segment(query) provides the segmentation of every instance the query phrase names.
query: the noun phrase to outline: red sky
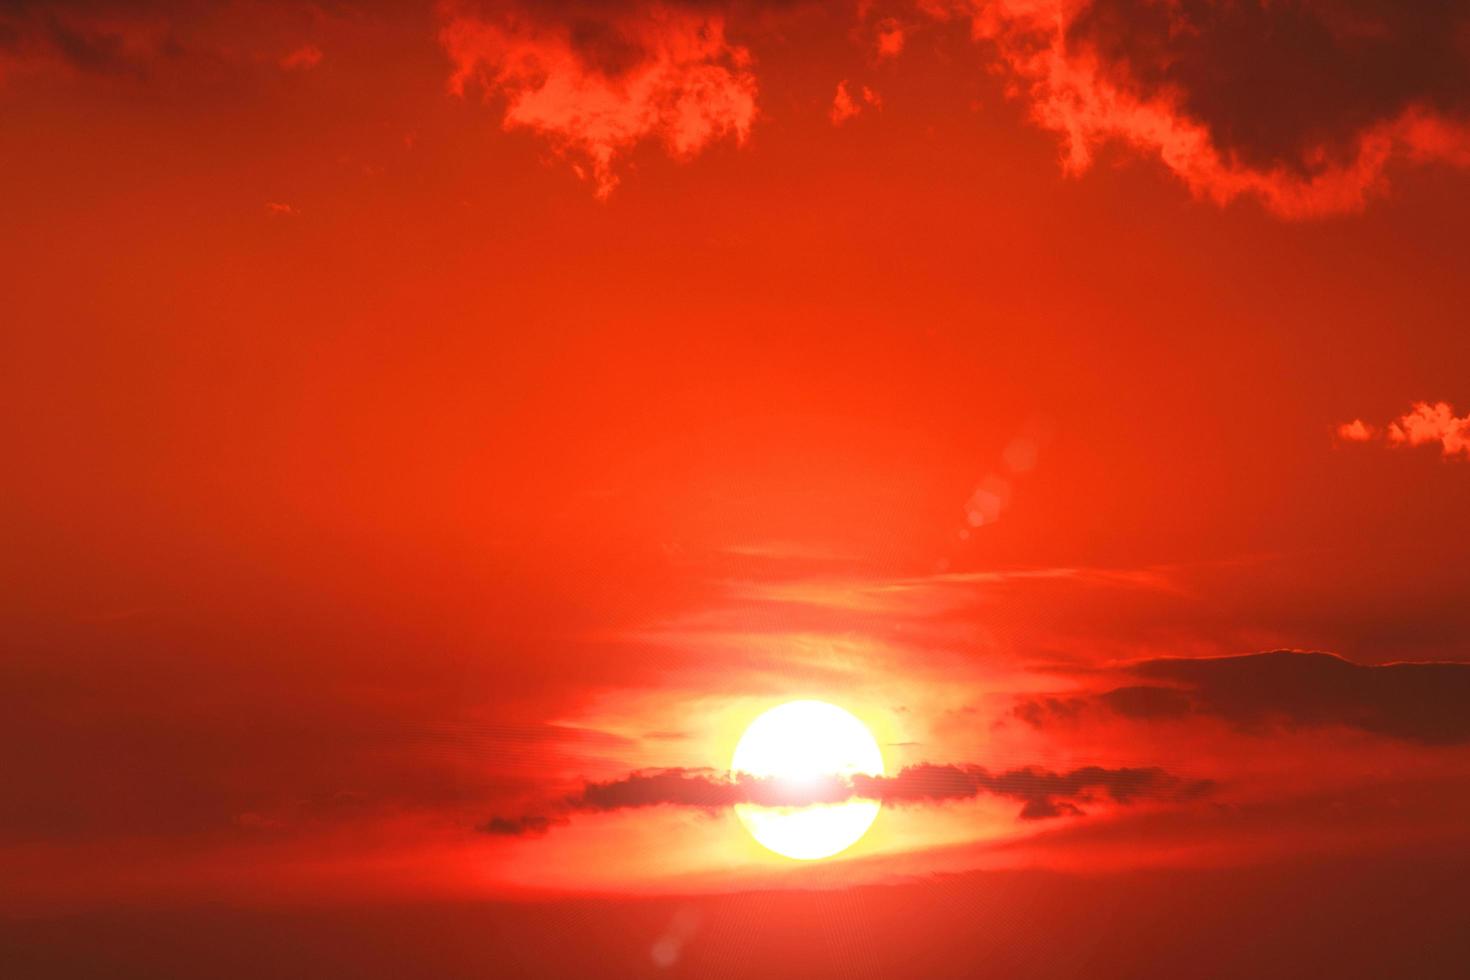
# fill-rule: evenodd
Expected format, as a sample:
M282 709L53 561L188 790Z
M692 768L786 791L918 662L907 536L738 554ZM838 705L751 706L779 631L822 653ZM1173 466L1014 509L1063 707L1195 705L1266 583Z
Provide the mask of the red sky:
M0 6L0 283L1 533L0 946L35 976L193 976L228 949L271 947L231 961L240 976L293 975L281 963L321 962L328 975L462 975L648 971L964 975L989 962L1020 976L1293 975L1324 962L1341 975L1452 975L1470 811L1470 331L1470 173L1470 9L1460 2L1063 0L869 2L225 3L24 0ZM803 865L763 851L734 818L725 771L740 731L766 707L806 696L844 705L873 729L892 780L873 830L839 858Z

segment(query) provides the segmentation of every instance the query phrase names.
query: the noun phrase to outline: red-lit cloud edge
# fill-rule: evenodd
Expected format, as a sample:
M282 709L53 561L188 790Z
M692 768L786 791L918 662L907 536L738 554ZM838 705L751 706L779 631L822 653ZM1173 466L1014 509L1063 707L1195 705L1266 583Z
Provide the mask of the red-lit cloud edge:
M1386 190L1392 167L1409 164L1470 165L1470 77L1461 48L1470 18L1453 4L1397 5L1384 0L1351 5L1205 2L1183 6L1136 0L916 0L860 3L842 12L798 0L722 2L620 0L612 3L445 0L427 22L449 64L448 92L484 98L502 129L534 133L605 199L623 179L625 158L639 144L656 144L677 160L690 160L717 143L745 144L763 120L761 52L793 17L811 15L848 39L856 61L923 71L937 37L966 32L975 76L996 75L1034 123L1058 136L1064 172L1084 174L1107 146L1159 161L1197 197L1220 204L1251 197L1277 216L1292 219L1356 212ZM172 1L127 5L101 0L84 5L26 2L0 15L0 77L20 85L28 73L56 68L96 76L150 78L208 47L212 71L227 57L248 60L235 40L242 16L270 23L271 49L253 57L281 72L318 68L332 55L313 39L281 33L283 3L227 13L233 29L211 28L208 9ZM828 119L839 125L883 104L882 92L834 64ZM374 5L346 5L313 15L312 23L387 15Z

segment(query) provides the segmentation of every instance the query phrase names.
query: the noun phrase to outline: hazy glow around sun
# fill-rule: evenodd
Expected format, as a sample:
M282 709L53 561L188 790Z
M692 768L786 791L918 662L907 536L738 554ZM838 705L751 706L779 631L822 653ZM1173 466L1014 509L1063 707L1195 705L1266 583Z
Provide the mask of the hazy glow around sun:
M860 720L843 709L819 700L793 701L768 710L751 723L735 748L732 770L796 785L829 776L883 775L883 759L876 740ZM769 807L752 804L738 804L735 812L752 836L766 848L788 857L808 860L829 857L846 849L863 836L880 811L879 801L855 799L840 803L790 807Z

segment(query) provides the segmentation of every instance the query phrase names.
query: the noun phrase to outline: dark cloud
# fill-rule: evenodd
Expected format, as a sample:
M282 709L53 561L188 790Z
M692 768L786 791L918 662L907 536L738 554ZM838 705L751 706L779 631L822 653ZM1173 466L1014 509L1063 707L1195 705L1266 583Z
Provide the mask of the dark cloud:
M855 794L898 804L964 799L987 794L1023 801L1022 818L1037 819L1082 811L1067 800L1083 801L1095 793L1102 793L1118 804L1127 804L1151 795L1172 797L1196 795L1209 787L1202 781L1185 781L1154 767L1109 769L1092 765L1061 773L1029 767L996 774L980 766L921 764L907 767L894 777L854 777Z
M494 816L478 828L481 832L495 836L528 836L544 834L554 825L565 822L564 818L543 814L529 814L515 817Z
M1175 688L1139 685L1121 687L1099 695L1099 699L1106 707L1126 717L1140 719L1173 718L1187 714L1193 707L1188 693Z
M1423 744L1452 744L1470 741L1470 664L1442 663L1400 663L1377 666L1359 665L1328 653L1273 652L1202 660L1164 659L1136 665L1135 672L1145 677L1187 685L1196 711L1219 716L1249 728L1281 722L1292 725L1342 725Z
M714 809L767 797L780 788L766 781L743 777L731 778L711 770L673 768L638 772L613 781L587 783L580 794L569 803L575 809L603 811L661 805ZM832 789L824 796L830 798Z
M1127 673L1163 684L1122 686L1088 697L1027 699L1012 709L1015 716L1036 727L1077 718L1087 707L1099 707L1126 718L1144 721L1175 719L1192 715L1220 717L1246 730L1268 730L1280 727L1339 725L1431 746L1470 743L1470 663L1398 663L1376 666L1359 665L1333 654L1275 651L1219 658L1150 660L1129 667Z
M1087 704L1085 699L1073 697L1066 698L1050 697L1027 699L1014 706L1011 713L1034 727L1041 727L1045 722L1055 719L1071 719L1077 717Z
M795 806L843 801L851 798L876 799L894 805L913 805L970 799L987 794L1021 801L1020 818L1030 820L1083 814L1080 804L1104 798L1125 806L1143 798L1188 799L1209 790L1208 781L1184 780L1157 768L1107 768L1091 766L1060 773L1031 767L994 774L982 766L927 763L905 767L895 777L859 775L846 779L836 777L794 785L782 781L704 769L671 768L635 772L616 780L586 783L582 790L538 814L493 818L481 826L482 832L504 836L540 835L577 812L598 812L669 805L715 811L744 802L772 806Z
M26 1L0 4L0 55L13 63L36 65L48 63L62 64L84 75L144 77L155 60L182 54L183 46L169 24L176 17L171 5L144 0L137 3L95 2L48 3Z
M1067 168L1077 173L1091 165L1097 147L1108 142L1155 154L1198 195L1222 202L1252 194L1281 216L1304 217L1357 210L1385 185L1385 171L1392 161L1470 163L1470 6L1461 0L1400 3L1393 0L1093 0L1077 3L1018 0L930 0L925 9L971 19L974 35L990 43L1039 123L1063 137Z
M1333 165L1353 162L1362 149L1359 137L1366 129L1394 120L1411 108L1464 117L1470 110L1470 6L1462 0L1184 0L1092 0L1069 26L1067 43L1096 51L1113 82L1147 100L1172 97L1184 115L1203 124L1223 157L1257 169L1284 167L1304 176Z

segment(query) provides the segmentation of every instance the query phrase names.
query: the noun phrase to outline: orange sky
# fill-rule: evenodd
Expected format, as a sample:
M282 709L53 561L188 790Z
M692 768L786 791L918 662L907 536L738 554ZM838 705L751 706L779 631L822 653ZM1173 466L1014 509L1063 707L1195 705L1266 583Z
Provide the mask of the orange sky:
M1459 3L1040 0L873 2L224 3L25 0L0 7L0 235L3 588L0 904L6 917L222 901L265 907L494 899L521 916L550 896L590 896L692 951L710 930L646 911L694 895L739 919L749 895L835 890L859 919L898 887L1005 888L1066 919L1053 874L1153 892L1171 875L1214 875L1243 908L1284 861L1330 861L1368 915L1372 862L1462 862L1470 803L1470 399L1466 228L1470 218L1470 13ZM718 783L742 728L766 707L802 696L840 703L870 725L893 777L923 763L986 775L963 793L891 800L866 838L838 859L802 866L760 849L725 806L691 806L632 780L652 769ZM588 785L646 794L635 805L592 806ZM37 976L69 973L34 949Z

